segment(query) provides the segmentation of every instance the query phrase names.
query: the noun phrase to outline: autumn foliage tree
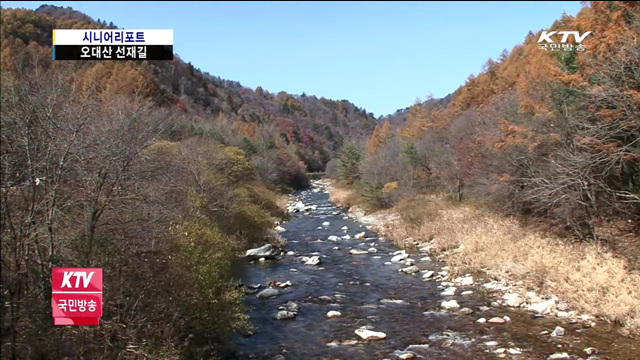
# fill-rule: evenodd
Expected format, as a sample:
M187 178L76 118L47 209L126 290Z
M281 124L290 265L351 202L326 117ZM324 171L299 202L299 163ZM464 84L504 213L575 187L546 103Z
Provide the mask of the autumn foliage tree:
M399 133L406 138L412 139L416 139L422 136L428 127L429 123L429 119L427 111L420 99L416 99L415 103L409 110L409 112L406 126L400 129Z
M366 148L367 153L371 154L375 153L378 148L386 143L391 139L392 135L392 130L389 121L387 120L381 126L377 125L376 126L372 134L367 143Z

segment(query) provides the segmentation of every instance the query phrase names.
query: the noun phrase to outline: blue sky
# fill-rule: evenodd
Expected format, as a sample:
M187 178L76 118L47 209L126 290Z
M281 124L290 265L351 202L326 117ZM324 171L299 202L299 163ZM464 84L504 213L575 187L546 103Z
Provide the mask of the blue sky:
M417 97L423 98L430 93L437 98L446 96L464 83L469 74L477 74L488 58L497 58L503 49L510 50L525 39L528 32L547 28L564 13L575 16L581 7L580 1L533 2L155 2L53 2L43 3L74 8L96 19L103 19L122 28L155 29L174 29L174 50L182 59L207 72L252 88L260 86L271 92L304 93L337 100L346 99L378 116L388 114L412 104ZM44 2L2 1L4 8L22 7L35 9Z

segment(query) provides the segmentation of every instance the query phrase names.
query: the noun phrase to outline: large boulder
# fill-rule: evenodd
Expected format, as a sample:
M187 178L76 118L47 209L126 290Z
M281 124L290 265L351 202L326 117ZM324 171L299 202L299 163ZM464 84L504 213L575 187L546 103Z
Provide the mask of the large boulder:
M460 307L456 300L451 300L449 301L444 301L441 303L441 307L444 309L449 310L459 309Z
M397 270L400 272L406 273L408 274L412 274L416 273L420 271L418 267L414 266L411 266Z
M279 310L283 310L295 313L297 313L299 309L299 305L297 303L290 301L289 301L279 308Z
M263 299L273 298L279 295L280 293L280 291L276 289L272 288L268 288L259 292L256 296L257 297Z
M281 251L278 247L270 244L267 244L263 246L258 248L250 249L246 251L246 257L250 260L254 260L262 258L268 259L272 259L280 255Z
M284 310L282 310L277 313L275 317L276 320L281 320L292 319L296 317L296 314L297 313Z
M409 255L405 253L400 253L402 254L395 255L391 260L392 263L397 263L401 262L409 257Z
M504 318L496 317L494 317L490 319L489 318L488 323L493 324L503 324L507 322Z
M447 287L441 294L441 296L454 296L457 289L456 287Z
M355 329L355 334L365 340L381 340L386 338L386 334L382 332L377 332L366 329L361 328L356 330Z
M557 300L558 299L554 297L552 299L538 303L532 304L527 308L531 311L532 311L536 312L542 315L542 314L546 314L552 312L556 305Z
M504 302L507 306L514 307L518 307L522 304L523 304L525 300L518 294L516 293L509 293L504 295L503 294L502 300L503 298Z
M553 337L562 336L565 334L565 329L559 326L556 326L556 327L550 335L551 336Z
M350 252L350 254L355 255L360 255L369 254L369 252L367 251L355 249L351 249Z
M319 256L313 256L309 258L305 261L306 266L307 265L316 265L320 264L321 260Z
M462 286L469 286L474 284L474 281L472 276L467 276L463 277L460 277L456 279L455 278L455 282Z

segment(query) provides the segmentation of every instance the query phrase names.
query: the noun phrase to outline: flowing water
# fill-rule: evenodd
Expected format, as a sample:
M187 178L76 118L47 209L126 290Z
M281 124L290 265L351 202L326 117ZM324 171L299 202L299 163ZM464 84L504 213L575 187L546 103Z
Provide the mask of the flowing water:
M545 359L553 353L567 353L571 359L640 359L640 346L632 340L620 336L601 320L593 327L587 327L581 322L570 324L551 317L533 318L531 313L502 306L491 308L491 300L483 294L479 285L458 286L454 296L442 296L438 281L425 281L420 273L409 275L398 271L404 264L387 264L398 249L391 242L379 239L377 234L351 219L347 219L344 212L329 202L327 193L315 181L314 188L295 193L295 201L317 206L313 211L292 213L291 220L281 225L287 230L280 234L287 242L284 251L293 251L296 255L282 255L278 259L239 264L238 275L244 285L262 284L261 291L269 281L291 282L292 286L282 289L279 296L269 299L258 299L254 293L246 296L251 323L257 328L252 336L239 336L234 340L238 350L229 358L241 359L398 359L400 355L411 353L415 359ZM299 305L296 318L284 320L274 320L280 306L290 301ZM446 265L433 258L429 261L419 261L427 255L411 254L419 269L439 271ZM364 326L387 335L383 340L361 340L354 331ZM443 311L440 306L443 300L453 300L475 312L463 316L456 311ZM476 319L509 316L512 320L502 325L476 323ZM299 257L321 256L320 265L304 265ZM544 331L551 333L558 324L566 330L563 336L552 337L548 334L540 335ZM374 247L377 252L351 256L350 249L366 250ZM327 311L340 311L342 317L328 318ZM599 352L590 356L583 349L594 346ZM365 239L354 239L355 234L365 231ZM459 295L466 290L474 290L474 295ZM327 240L332 234L340 237L337 241ZM504 349L505 353L496 353L496 349ZM348 234L352 239L341 239ZM403 300L391 303L386 300ZM481 310L482 305L490 308Z

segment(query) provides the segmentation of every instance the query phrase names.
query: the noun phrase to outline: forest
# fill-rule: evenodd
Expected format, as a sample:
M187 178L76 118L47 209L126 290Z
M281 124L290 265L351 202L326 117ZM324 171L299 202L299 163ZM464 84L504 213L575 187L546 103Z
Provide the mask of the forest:
M2 9L1 39L2 97L1 197L2 281L3 323L3 357L20 358L107 357L123 354L165 358L179 356L195 345L211 344L214 355L234 330L248 330L241 292L231 274L231 264L238 253L250 247L278 240L273 224L284 217L283 195L308 185L307 172L321 171L345 138L366 136L376 124L372 115L346 101L336 101L304 95L272 94L259 87L255 90L206 74L176 57L174 61L80 62L54 62L51 58L52 29L117 28L71 9L44 5L36 10ZM102 267L107 278L119 280L104 290L108 295L100 330L54 328L50 314L51 268L58 267Z
M577 17L564 16L549 28L591 31L584 52L546 51L538 48L539 33L529 33L521 44L486 62L483 71L446 98L418 100L406 109L379 119L348 101L248 88L199 70L176 55L174 61L56 62L51 59L52 29L118 28L68 8L43 5L38 10L1 9L1 144L0 148L2 287L2 358L185 358L204 346L214 355L224 353L232 333L250 331L242 301L244 295L231 274L234 258L247 248L278 241L274 222L285 218L286 194L309 185L308 173L324 171L357 191L358 196L372 209L388 208L419 194L441 194L450 200L487 206L501 214L543 224L571 241L612 243L619 234L631 234L629 243L617 249L633 267L640 255L640 67L640 7L636 1L586 2ZM54 327L50 311L50 280L52 267L100 267L113 282L104 286L108 295L100 328Z
M419 100L407 110L382 118L367 141L354 141L346 145L339 156L327 166L333 176L355 184L371 207L389 207L400 199L426 192L445 193L457 201L467 199L488 204L506 214L545 219L558 230L584 240L597 240L604 225L621 220L636 224L640 219L640 111L640 8L637 2L587 2L576 18L566 15L551 25L550 30L575 29L581 32L592 31L594 35L584 41L587 51L555 51L540 49L538 45L539 34L529 33L522 44L501 53L497 60L489 59L478 76L470 75L465 84L448 98Z
M402 247L428 242L458 274L479 273L526 286L530 290L564 299L572 308L592 314L617 325L621 334L633 336L640 332L640 146L640 7L638 2L585 2L576 17L566 15L552 24L548 31L574 29L582 34L592 31L583 43L584 51L542 50L538 43L541 33L530 32L522 43L486 62L481 73L469 76L464 86L446 98L417 100L413 106L382 118L368 139L348 141L326 167L327 175L336 180L331 200L342 206L384 218L396 216L400 219L383 225L377 231Z

